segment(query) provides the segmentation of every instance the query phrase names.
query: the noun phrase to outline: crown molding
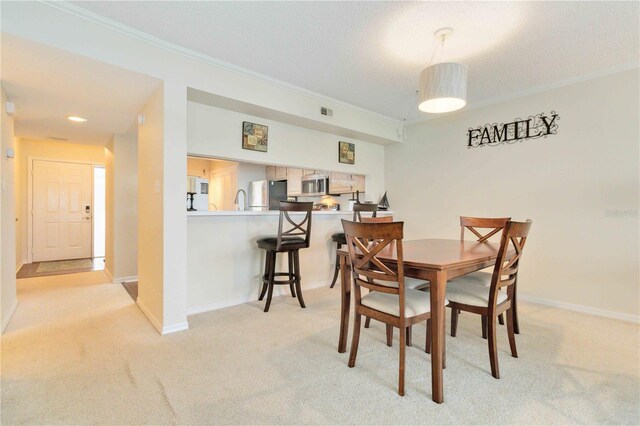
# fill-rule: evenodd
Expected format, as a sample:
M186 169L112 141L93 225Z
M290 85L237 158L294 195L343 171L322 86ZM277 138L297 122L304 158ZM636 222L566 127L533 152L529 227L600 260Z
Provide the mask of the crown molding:
M460 112L477 109L487 106L504 102L510 100L548 91L561 87L586 81L595 79L622 72L640 68L637 62L629 62L618 66L613 67L600 71L562 80L550 84L539 86L535 88L525 90L479 102L473 105L458 111ZM439 118L450 117L450 114L444 114L442 115L426 115L407 120L405 125L412 125L422 123Z
M273 85L314 98L321 101L330 102L337 105L395 123L399 122L400 120L315 92L266 75L216 59L210 56L161 39L118 22L65 1L39 0L40 3L111 30L169 52L197 60L220 69L237 73L266 82Z

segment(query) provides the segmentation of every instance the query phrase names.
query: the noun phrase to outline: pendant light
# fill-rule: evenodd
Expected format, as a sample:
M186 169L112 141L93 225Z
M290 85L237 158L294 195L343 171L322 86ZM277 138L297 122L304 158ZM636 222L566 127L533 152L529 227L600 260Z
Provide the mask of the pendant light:
M447 62L442 61L445 39L453 34L453 29L449 28L442 28L435 32L435 37L441 42L441 54L440 63L432 65L423 70L420 75L419 98L419 103L418 107L421 111L429 113L441 113L454 111L462 108L466 105L467 87L467 67L463 64Z

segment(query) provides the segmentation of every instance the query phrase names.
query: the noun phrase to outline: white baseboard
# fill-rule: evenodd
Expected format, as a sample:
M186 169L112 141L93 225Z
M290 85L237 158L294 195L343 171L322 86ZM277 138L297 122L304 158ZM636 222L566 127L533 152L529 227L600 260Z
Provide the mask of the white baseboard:
M620 313L597 308L557 301L549 299L518 293L518 300L568 310L603 317L635 323L640 323L640 316L636 315Z
M136 303L145 315L160 334L162 334L162 326L160 322L151 312L146 306L143 302L139 296L136 301Z
M142 301L139 296L136 302L141 310L160 334L164 335L181 331L188 330L189 326L187 321L180 323L167 326L162 326L160 322L151 312Z
M138 276L136 275L137 276L133 276L117 277L112 279L112 282L115 284L120 284L123 282L138 281Z
M181 331L184 331L189 329L189 325L187 321L184 322L168 326L163 326L161 334L164 335L169 334Z
M193 307L187 309L187 315L193 315L225 308L251 302L258 301L258 294L245 297L221 301L209 304L201 305ZM289 288L288 286L276 286L274 289L274 297L288 294ZM323 281L324 282L314 283L309 285L305 285L302 289L303 291L318 288L325 286L329 286L329 282Z
M1 332L3 334L10 321L13 315L14 314L18 304L17 297L14 301L14 302L10 308L8 313L5 313L5 317L3 319L2 317Z
M107 277L110 282L113 282L113 277L110 271L106 267L103 270Z

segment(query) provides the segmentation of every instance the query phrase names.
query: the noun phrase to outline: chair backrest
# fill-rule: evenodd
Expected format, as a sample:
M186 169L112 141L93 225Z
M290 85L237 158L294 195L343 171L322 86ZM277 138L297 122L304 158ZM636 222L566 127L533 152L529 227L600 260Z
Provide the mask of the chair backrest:
M281 250L283 239L285 240L289 237L298 237L304 239L304 243L298 248L308 248L310 243L311 227L312 218L313 202L289 202L281 201L279 207L280 212L279 219L279 225L277 239L277 250ZM306 212L306 214L299 216L299 220L294 220L289 214L289 212ZM285 230L285 224L287 227Z
M404 306L405 302L404 291L403 250L402 246L403 230L403 222L375 223L361 223L348 221L343 219L342 222L346 238L353 273L354 291L356 303L360 304L361 298L360 286L373 291L399 295L400 315L404 317ZM391 269L376 256L390 251L394 245L397 258L395 264Z
M495 306L497 301L497 295L500 288L507 287L507 295L512 298L514 287L516 282L519 264L523 251L532 223L529 219L525 222L520 222L508 221L502 233L500 246L493 273L491 282L489 306ZM510 246L514 249L514 253L509 253Z
M360 220L361 223L386 223L393 222L393 216L382 216L378 217L372 217L368 218L363 216Z
M506 224L511 219L510 217L504 218L484 218L460 216L461 236L461 241L464 240L465 229L469 229L477 238L477 242L486 242L494 235L502 231ZM491 229L491 231L484 233L479 232L478 229Z
M378 205L370 203L355 203L353 207L353 221L358 222L362 220L362 212L371 212L373 218L377 217Z

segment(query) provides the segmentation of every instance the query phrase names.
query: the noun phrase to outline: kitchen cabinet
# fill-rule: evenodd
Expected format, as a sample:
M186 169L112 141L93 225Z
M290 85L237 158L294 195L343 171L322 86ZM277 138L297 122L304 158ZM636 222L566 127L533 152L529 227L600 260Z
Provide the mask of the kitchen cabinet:
M342 194L353 193L357 191L361 192L365 192L365 176L340 173L330 173L329 182L329 194Z
M303 176L316 175L320 175L325 174L327 173L322 170L317 170L304 169L302 170L302 174Z
M363 175L352 175L353 182L352 192L358 191L362 193L365 192L365 176Z
M298 196L302 195L302 178L303 170L296 168L287 168L286 172L287 186L287 196Z
M266 176L267 180L286 180L287 178L287 169L286 167L274 166L267 166L266 169Z

